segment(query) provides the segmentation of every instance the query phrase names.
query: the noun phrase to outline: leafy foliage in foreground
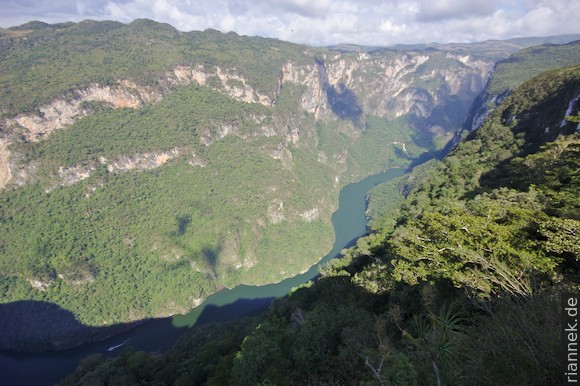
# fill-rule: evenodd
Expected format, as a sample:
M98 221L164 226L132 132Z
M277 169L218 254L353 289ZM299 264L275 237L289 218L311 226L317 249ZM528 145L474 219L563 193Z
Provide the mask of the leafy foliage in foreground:
M580 67L573 67L546 73L523 85L498 108L480 129L471 135L420 181L414 182L414 187L403 210L404 219L388 241L393 253L394 274L408 282L436 278L447 278L460 287L467 288L477 297L493 296L494 292L528 297L533 292L532 276L539 275L547 280L555 279L560 256L546 249L546 232L540 230L555 222L578 220L578 179L577 172L579 140L573 123L562 123L568 102L574 99L580 87ZM534 166L536 175L521 173L521 165ZM576 243L574 234L569 242Z
M224 385L274 384L278 385L331 384L400 385L432 384L457 385L532 385L559 384L561 373L558 362L560 290L580 290L578 271L580 265L579 244L580 140L574 123L561 123L567 106L580 89L580 66L549 72L523 85L491 116L487 123L449 154L445 160L426 165L407 179L408 196L397 224L358 240L356 246L344 252L345 257L326 266L319 281L303 286L272 305L263 321L239 343L232 344L215 368L212 376ZM97 362L98 374L131 371L120 359ZM66 381L74 385L87 372L81 369ZM149 379L139 378L145 384L154 384ZM195 367L184 371L192 377Z

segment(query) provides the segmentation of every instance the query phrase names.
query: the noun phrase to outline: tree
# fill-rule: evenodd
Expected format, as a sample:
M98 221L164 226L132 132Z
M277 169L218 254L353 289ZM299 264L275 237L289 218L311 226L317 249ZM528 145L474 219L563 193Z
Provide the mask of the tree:
M446 215L436 212L426 212L421 219L413 220L397 229L389 241L394 256L392 260L394 279L413 284L426 280L440 278L449 279L457 287L464 288L473 299L478 301L500 296L509 296L517 298L528 298L533 291L532 274L541 273L553 276L557 262L543 253L529 233L528 227L532 222L536 211L521 209L515 204L509 209L492 200L479 207L480 215L456 210Z

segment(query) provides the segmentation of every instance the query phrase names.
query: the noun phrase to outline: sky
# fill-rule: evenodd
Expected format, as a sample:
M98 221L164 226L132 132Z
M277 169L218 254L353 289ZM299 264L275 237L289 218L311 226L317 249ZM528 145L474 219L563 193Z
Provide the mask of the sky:
M34 20L52 23L67 21L98 20L115 20L126 23L141 17L168 23L182 31L203 30L211 28L226 32L233 31L241 35L270 37L292 42L320 46L348 43L376 46L385 46L396 44L467 42L524 37L580 33L580 1L576 0L321 0L57 0L0 0L0 27L6 28Z

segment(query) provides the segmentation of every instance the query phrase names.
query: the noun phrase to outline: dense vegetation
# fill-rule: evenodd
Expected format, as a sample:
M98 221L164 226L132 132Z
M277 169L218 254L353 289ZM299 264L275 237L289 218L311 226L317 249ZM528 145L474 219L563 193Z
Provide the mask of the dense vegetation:
M516 88L529 79L547 70L573 65L580 63L580 43L578 41L560 45L548 44L525 48L498 62L485 90L472 107L461 134L469 133L470 130L474 130L482 123L482 119L488 114ZM375 187L369 194L368 218L370 228L374 230L384 229L387 224L394 225L399 215L402 202L406 188L402 179L398 179ZM485 48L488 55L493 55L494 48L501 50L505 48L500 44L496 45L491 42L483 43L465 46L461 45L450 45L466 53ZM507 45L524 43L519 38L514 41L506 41ZM508 53L503 51L499 58Z
M317 119L301 107L304 87L290 82L277 89L281 65L290 58L295 65L315 58L313 49L269 39L244 37L212 31L181 33L169 26L141 19L128 25L112 22L87 22L53 26L35 23L11 30L12 34L1 40L0 73L5 118L38 109L42 104L96 83L107 85L125 79L160 90L164 98L157 103L144 104L141 108L113 108L105 102L82 102L89 114L37 142L29 141L6 124L0 128L0 139L10 138L11 157L27 174L27 184L11 186L0 193L0 303L28 300L51 302L72 313L84 325L100 326L186 312L219 288L243 283L264 285L297 273L317 262L330 248L333 240L330 218L337 204L340 187L391 167L407 167L412 159L433 146L419 130L410 129L408 115L391 120L369 114L355 124L337 119ZM242 102L225 95L222 89L202 86L194 82L177 86L165 84L164 73L179 65L204 66L215 71L216 67L239 70L253 90L276 99L274 106ZM156 168L135 167L122 173L108 168L111 164L130 165L139 157L152 154L151 159L173 152L174 157ZM405 151L392 143L406 143ZM85 173L91 175L84 179L74 177Z
M89 20L66 26L56 25L50 28L30 29L24 37L0 40L0 58L3 70L0 76L0 88L7 97L0 113L12 116L25 111L31 111L68 91L85 87L97 83L102 85L113 84L119 79L128 79L140 84L156 85L168 69L177 65L199 64L209 67L217 65L227 68L235 68L246 75L251 86L261 93L273 95L277 78L284 58L292 57L299 63L312 55L307 47L270 39L255 37L240 37L234 33L224 34L214 30L186 33L175 30L172 26L141 18L127 25L111 21L98 22Z
M547 72L521 85L492 113L483 126L458 145L442 162L431 161L414 170L405 180L405 197L396 225L389 222L376 232L358 240L356 246L344 252L344 257L322 268L322 279L294 290L287 298L276 301L255 329L249 322L223 326L222 333L214 335L220 327L211 327L183 337L173 350L163 355L126 351L115 359L87 358L63 384L95 383L289 385L315 384L446 385L538 385L559 384L562 374L559 362L560 291L579 291L580 243L580 139L576 128L580 119L577 105L568 119L563 121L568 105L580 91L580 65ZM243 323L250 329L244 339L238 334Z
M208 297L219 285L232 285L241 281L265 283L280 278L280 264L258 264L267 256L280 255L286 257L283 270L296 273L323 255L333 240L329 220L334 202L329 194L320 220L306 223L298 214L312 208L312 192L318 192L317 201L332 183L328 181L328 167L312 161L316 154L307 150L295 150L293 169L285 168L267 153L276 149L280 137L262 137L252 141L242 141L227 137L208 148L195 144L200 140L195 128L205 125L198 121L212 117L227 125L227 115L237 113L237 125L243 113L251 120L251 114L263 113L258 106L237 102L203 88L190 87L172 94L160 104L136 112L132 110L109 110L87 117L69 130L59 132L45 142L20 144L32 162L40 163L39 182L5 192L0 197L2 240L0 255L4 301L30 299L51 301L76 313L80 321L90 324L113 323L132 315L131 319L187 311L198 299ZM45 192L58 165L71 165L94 162L100 157L109 157L151 149L153 142L158 152L179 144L189 151L159 168L139 173L112 173L97 163L97 170L91 177L76 184ZM269 203L276 200L284 201L291 228L287 222L267 227ZM49 285L46 291L40 291L25 283L31 277ZM205 167L189 165L193 153L205 163ZM235 270L234 265L248 264L245 270ZM110 293L115 293L115 301L111 302ZM285 110L283 102L276 109Z
M490 94L495 96L503 93L507 90L513 90L525 81L542 72L576 63L580 63L580 54L578 48L580 41L577 41L566 44L560 45L554 45L548 44L540 46L536 46L524 49L497 63L495 71L487 91Z
M402 58L412 67L414 51L404 55L390 51L371 53L368 67L353 69L352 79L360 79L359 89L330 85L322 57L332 66L356 65L358 56L260 38L211 31L182 33L167 25L141 19L129 24L90 21L52 25L33 23L0 32L0 88L2 95L0 126L1 163L8 158L15 178L10 186L0 192L0 300L2 304L31 300L50 303L84 326L104 326L187 312L216 290L241 284L269 284L305 270L329 251L333 236L330 220L342 186L391 167L407 167L424 153L444 148L448 136L459 128L482 75L444 52L424 52L428 58L414 71L402 70L402 84L414 104L379 117L381 99L373 81L390 59ZM56 101L70 104L90 87L118 86L127 81L160 97L156 103L145 103L139 108L115 108L105 102L83 101L83 113L72 123L32 142L11 119L24 113L41 118L44 104ZM415 209L399 212L404 196L393 199L395 191L406 192L414 183L377 188L384 199L371 198L369 206L377 236L358 242L363 250L396 228L399 214L410 217L408 227L428 233L448 220L461 221L462 212L427 215L429 223L421 223ZM413 255L420 246L408 244L401 226L393 233L403 241L388 248L409 258L392 262L398 279L410 281L429 278ZM320 71L313 79L322 82L327 104L313 109L309 86L291 81L282 84L284 63ZM178 82L169 74L178 67L222 74L209 76L206 82ZM242 102L225 88L245 86L273 101L271 105ZM543 255L529 261L547 276L554 267ZM448 95L452 83L467 74L470 81L457 95ZM28 341L9 348L28 349L51 346L47 341L40 346ZM58 337L59 348L83 340L72 334L69 343ZM538 224L548 233L568 224ZM498 230L510 232L521 223L502 223ZM35 329L15 318L8 325ZM575 61L572 44L569 52L561 62ZM461 277L444 277L459 285L466 281ZM483 226L475 216L470 224L475 230ZM519 248L515 240L507 240L505 248ZM476 287L475 297L482 298L482 288ZM367 312L378 312L373 304ZM128 94L139 92L129 87ZM421 205L429 201L420 197Z
M348 171L344 182L383 170L385 166L406 166L410 162L407 156L398 155L391 141L412 142L413 133L405 130L400 120L393 123L374 117L368 118L366 135L353 142L337 130L339 123L315 122L312 116L303 116L298 127L306 131L315 125L319 139L317 147L296 147L292 149L292 163L286 166L269 155L278 149L282 136L257 137L242 141L230 135L208 147L200 145L200 128L209 128L213 134L224 125L236 125L243 136L257 131L256 116L264 124L292 119L298 109L291 85L286 85L273 111L261 105L238 102L205 88L192 85L176 90L159 103L139 110L104 108L41 142L21 142L14 144L13 151L22 153L29 164L34 165L36 183L0 193L1 230L0 263L3 302L27 299L50 301L75 312L80 322L91 325L117 322L186 311L221 286L232 286L241 282L262 284L283 278L286 273L299 272L322 257L331 245L333 235L330 220L338 190L333 190L333 166L317 162L320 151L333 160L350 146L352 151L346 160ZM181 152L179 157L156 169L130 173L111 173L98 161L102 157L113 160L126 154L169 151L177 145ZM54 180L61 165L97 168L89 178L72 185L59 187ZM286 221L268 226L270 202L284 202ZM319 218L312 222L304 221L299 215L315 206L320 209ZM48 284L46 291L29 286L29 279ZM421 152L421 147L409 145L411 155ZM192 158L202 160L204 167L191 165ZM265 263L272 256L284 256L279 259Z

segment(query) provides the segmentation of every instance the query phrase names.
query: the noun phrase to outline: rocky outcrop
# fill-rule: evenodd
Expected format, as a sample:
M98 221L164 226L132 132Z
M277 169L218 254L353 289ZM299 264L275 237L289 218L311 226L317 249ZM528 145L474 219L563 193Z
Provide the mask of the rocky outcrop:
M206 161L202 158L195 154L195 152L192 152L191 157L188 161L188 163L192 166L202 167L206 167L207 165Z
M44 190L48 193L58 186L69 186L88 178L96 170L99 165L104 165L110 173L119 173L131 171L139 171L157 168L172 159L178 156L182 150L178 148L175 148L164 152L157 152L141 153L130 155L123 155L111 160L100 157L98 163L95 162L84 165L78 165L67 167L60 167L54 179L54 183L49 187ZM193 159L190 163L197 166L205 166L205 162L194 155ZM94 191L94 189L86 195L89 197Z
M10 157L10 153L8 147L8 142L0 137L0 190L4 188L12 179L12 175L10 169L10 165L9 161Z
M208 127L202 130L202 133L200 139L200 143L205 146L209 146L216 141L220 140L231 134L239 135L239 131L237 126L233 124L227 123L222 123L213 128L213 130Z
M378 54L361 53L346 55L327 55L323 61L309 65L299 65L289 62L282 65L279 88L283 88L285 83L291 82L306 86L301 101L302 108L318 117L331 114L332 110L328 100L327 86L331 86L338 90L343 89L350 90L356 95L364 113L392 119L407 114L412 114L420 118L428 118L436 108L447 103L450 97L456 97L469 103L481 93L493 69L494 64L492 60L477 59L467 55L463 56L436 52L432 54L408 52L389 52ZM431 61L443 61L444 65L429 65Z
M486 90L475 99L466 120L464 127L461 131L475 131L481 126L486 118L496 107L500 105L503 101L511 92L509 89L497 95L492 95ZM455 141L457 142L460 138L458 137Z
M31 141L37 141L46 137L55 130L63 128L72 124L78 119L87 115L90 111L83 107L83 102L103 102L114 108L139 108L145 103L157 102L162 99L162 93L152 88L140 86L126 80L119 80L115 86L108 85L104 86L97 84L82 90L76 90L69 94L40 107L38 114L21 114L5 122L5 126L11 131L22 129L20 133L24 140Z
M311 222L319 218L319 208L316 207L309 210L302 212L300 215L302 218L303 219L308 222Z
M196 66L178 66L166 74L167 81L174 85L183 85L195 82L202 86L206 86L214 90L224 94L236 100L248 103L258 103L267 106L273 105L273 99L267 95L262 94L253 89L249 84L247 78L240 74L234 69L225 69L220 67L206 68L200 64Z
M94 164L91 164L86 166L74 166L66 168L61 166L58 170L58 177L61 186L68 186L83 180L89 177L90 175L96 168Z
M309 64L297 64L289 61L281 65L278 92L289 82L304 86L299 98L302 109L318 118L338 118L355 120L369 114L393 119L409 113L416 118L415 125L426 125L423 129L436 136L448 135L457 128L457 123L427 122L435 110L444 110L451 98L470 104L483 89L493 68L493 62L464 55L436 52L432 53L392 52L347 54L327 54ZM139 108L145 104L158 102L174 87L194 82L245 103L257 103L267 106L276 105L274 84L272 97L256 91L245 76L235 70L214 66L191 65L174 67L165 74L156 87L145 87L126 80L119 80L113 85L94 85L84 89L74 90L39 108L38 112L21 114L0 123L0 127L5 134L0 140L0 190L10 183L25 182L27 171L11 164L9 148L11 140L17 134L23 141L38 141L48 137L52 132L70 125L92 112L85 102L99 102L114 108ZM271 156L287 164L293 158L288 146L303 146L309 134L301 131L297 122L279 122L265 126L250 136L283 136L284 140ZM152 154L140 154L137 159L125 158L107 163L109 170L113 172L144 168L166 162ZM200 142L207 146L231 134L247 139L248 133L241 134L237 124L232 122L201 130ZM59 169L57 181L54 186L71 184L88 177L95 165L83 166L70 166ZM440 61L445 65L430 65L431 61ZM264 118L256 117L258 123ZM356 137L354 130L350 135Z
M289 166L293 158L292 152L285 146L283 144L279 144L277 148L272 151L271 156L274 159L282 161L282 164L287 167Z
M281 200L275 199L268 207L268 217L271 223L274 224L278 224L285 220L286 220L286 218L284 212L284 204Z
M568 122L566 118L572 115L577 104L580 99L580 93L573 98L569 101L568 107L562 120L560 124L559 128L563 128L567 123ZM578 128L580 128L580 122L577 127L576 131L578 131Z
M54 282L52 281L44 280L44 281L39 279L33 278L29 279L28 278L28 282L31 286L31 287L36 289L40 291L46 291L49 286Z
M180 154L180 149L175 148L165 152L156 152L137 154L130 156L121 156L110 162L104 158L99 159L102 164L107 165L108 172L117 173L135 170L144 170L156 168L164 164L168 161L176 157Z

